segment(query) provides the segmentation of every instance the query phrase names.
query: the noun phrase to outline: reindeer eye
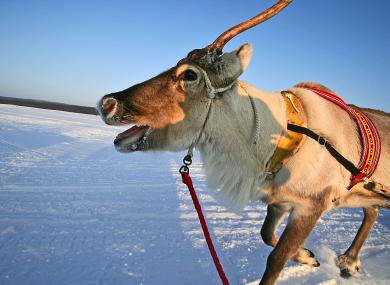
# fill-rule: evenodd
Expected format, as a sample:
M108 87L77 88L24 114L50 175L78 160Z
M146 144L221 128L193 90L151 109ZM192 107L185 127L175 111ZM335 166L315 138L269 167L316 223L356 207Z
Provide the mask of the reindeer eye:
M197 79L197 75L196 72L192 71L194 70L189 69L185 71L184 74L184 80L189 81L195 81Z

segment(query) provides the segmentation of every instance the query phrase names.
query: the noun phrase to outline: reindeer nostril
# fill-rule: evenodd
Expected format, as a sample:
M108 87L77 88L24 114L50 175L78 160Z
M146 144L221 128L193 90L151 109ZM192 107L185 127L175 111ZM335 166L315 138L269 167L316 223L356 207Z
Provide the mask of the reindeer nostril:
M117 106L117 100L113 98L107 98L103 100L102 105L102 110L105 115L107 115L114 114Z

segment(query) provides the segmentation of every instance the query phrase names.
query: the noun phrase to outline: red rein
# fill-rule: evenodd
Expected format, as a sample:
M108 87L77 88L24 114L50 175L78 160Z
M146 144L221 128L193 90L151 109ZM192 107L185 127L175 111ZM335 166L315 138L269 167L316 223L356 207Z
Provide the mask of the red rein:
M180 171L182 178L183 183L187 185L194 204L195 209L196 209L201 226L211 255L223 285L229 285L229 283L214 247L204 216L202 212L201 206L196 193L195 189L194 189L191 177L190 177L188 168L184 171Z

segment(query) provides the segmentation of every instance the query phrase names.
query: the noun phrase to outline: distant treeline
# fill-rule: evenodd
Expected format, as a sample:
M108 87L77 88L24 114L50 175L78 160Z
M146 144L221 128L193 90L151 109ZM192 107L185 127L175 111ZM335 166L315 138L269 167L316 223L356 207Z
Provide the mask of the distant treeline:
M47 101L27 99L24 99L8 97L0 96L0 104L7 104L21 106L31 107L44 109L57 110L77 113L86 114L99 115L94 107L89 107L83 106L58 103ZM357 108L363 111L373 112L377 114L386 116L390 118L390 113L379 110L372 109L368 108L361 108L354 105L350 104L351 107Z
M31 107L44 109L55 110L70 112L86 114L90 114L97 115L97 112L95 108L91 107L82 106L74 105L45 101L28 99L24 99L0 96L0 104L7 104L21 106Z

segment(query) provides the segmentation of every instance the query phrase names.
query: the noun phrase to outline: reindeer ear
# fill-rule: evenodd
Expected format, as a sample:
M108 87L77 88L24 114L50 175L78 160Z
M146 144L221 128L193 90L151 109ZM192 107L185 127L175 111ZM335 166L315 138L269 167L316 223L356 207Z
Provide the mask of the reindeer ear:
M212 82L215 86L220 87L226 86L238 78L244 72L248 65L250 61L252 53L252 47L248 44L244 44L238 49L234 51L224 53L211 67L208 67L209 72L208 72Z
M241 65L242 72L246 70L251 60L252 54L252 47L250 44L246 43L247 44L243 44L240 48L236 50L236 54L240 61Z

